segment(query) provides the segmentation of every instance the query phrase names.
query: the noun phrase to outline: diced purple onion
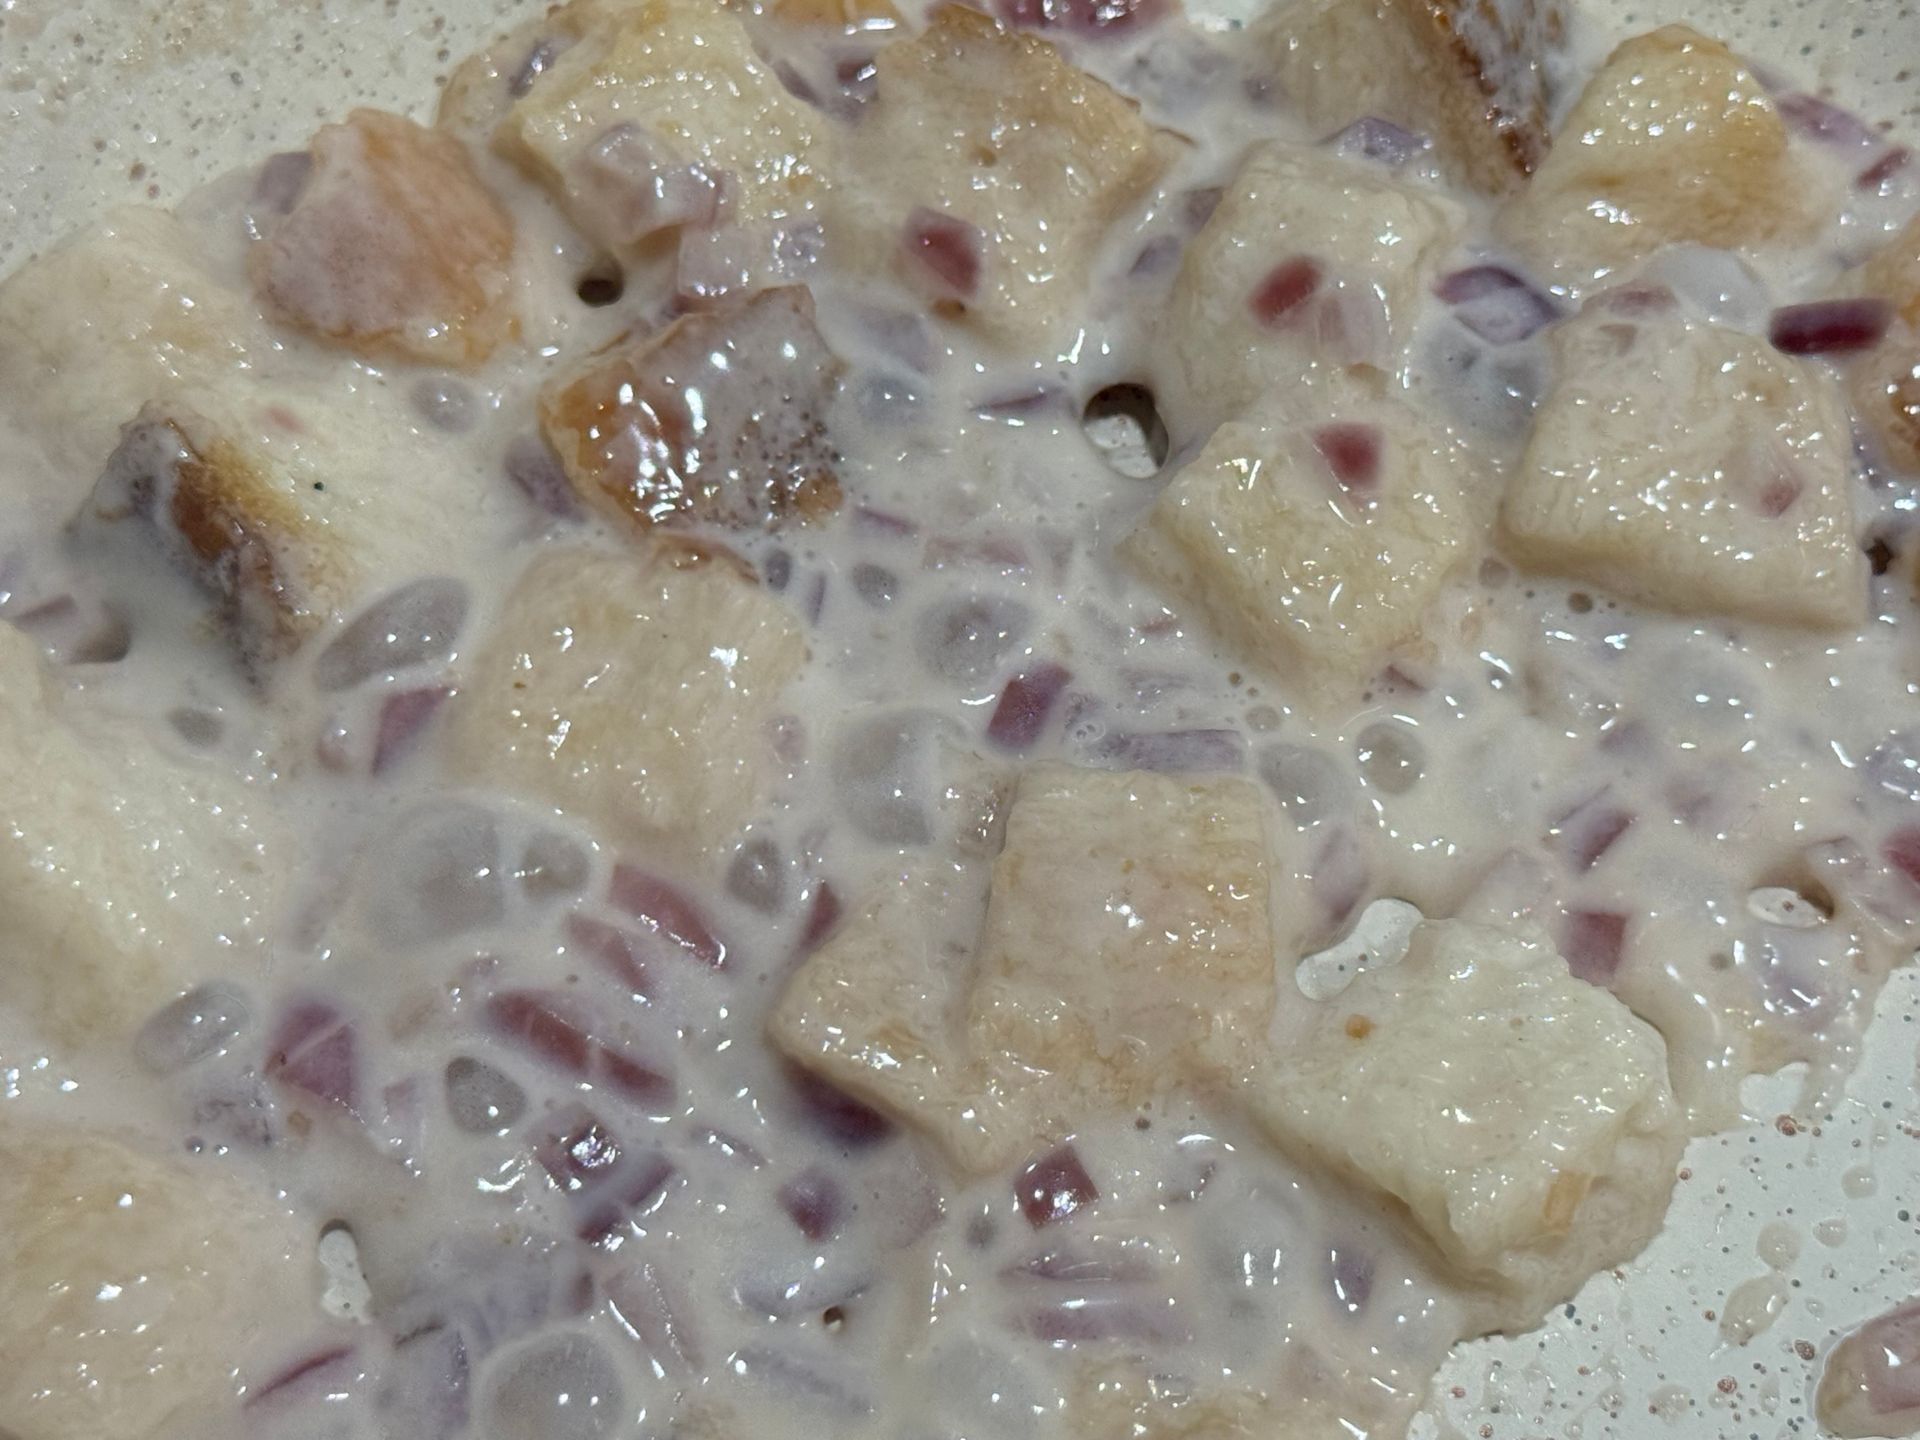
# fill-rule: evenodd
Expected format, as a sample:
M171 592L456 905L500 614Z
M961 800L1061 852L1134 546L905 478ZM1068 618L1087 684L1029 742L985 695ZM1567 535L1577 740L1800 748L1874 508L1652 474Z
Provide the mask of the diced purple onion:
M1796 132L1820 143L1838 148L1863 149L1874 147L1881 143L1880 135L1853 113L1819 97L1803 92L1792 92L1775 97L1775 106L1786 125Z
M1456 319L1490 345L1505 345L1524 340L1557 318L1558 308L1551 299L1513 271L1498 265L1482 264L1449 273L1435 283L1435 295L1452 308Z
M608 896L614 905L638 919L693 958L714 969L725 968L727 947L718 939L699 907L680 889L657 875L626 863L615 867Z
M1108 734L1093 747L1095 755L1103 762L1125 768L1180 774L1239 771L1245 767L1246 749L1244 736L1235 729L1193 729L1176 731Z
M918 206L907 217L901 237L902 250L916 271L942 292L965 301L977 293L986 256L986 236L979 227L952 215Z
M1426 138L1382 118L1369 116L1357 120L1325 139L1322 143L1346 156L1372 161L1393 168L1400 168L1430 146Z
M1003 689L987 728L988 739L1003 750L1017 751L1028 750L1038 741L1065 687L1071 679L1071 672L1056 663L1045 662L1009 680Z
M356 1108L358 1097L357 1046L352 1025L337 1007L325 1000L310 1000L294 1004L281 1017L273 1033L265 1064L265 1073L281 1083L350 1112Z
M1030 1224L1037 1229L1065 1219L1100 1198L1100 1190L1086 1170L1074 1146L1065 1143L1025 1167L1017 1178L1014 1189L1020 1208Z
M1769 339L1775 348L1792 355L1845 354L1870 349L1883 339L1891 320L1891 307L1883 298L1862 297L1811 302L1775 309L1769 323Z

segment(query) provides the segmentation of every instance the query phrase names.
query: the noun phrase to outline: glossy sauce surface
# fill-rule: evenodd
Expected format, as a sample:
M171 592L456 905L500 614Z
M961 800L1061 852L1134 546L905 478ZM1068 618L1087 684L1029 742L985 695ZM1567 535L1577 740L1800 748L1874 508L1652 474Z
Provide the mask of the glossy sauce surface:
M1091 397L1155 373L1151 330L1180 252L1250 136L1319 140L1244 85L1245 47L1180 22L1073 51L1194 141L1097 252L1091 304L1058 354L1017 360L859 271L804 269L826 362L790 340L778 352L821 397L839 504L777 533L721 531L777 602L765 648L709 658L711 695L775 694L769 733L739 740L755 771L693 787L595 770L556 808L461 762L467 716L511 699L484 649L523 574L624 560L650 504L681 510L706 454L682 435L635 494L579 500L532 438L538 391L595 351L667 319L663 277L633 263L613 304L590 304L601 258L515 170L474 146L479 173L513 213L518 340L465 376L406 363L356 363L252 314L235 364L260 378L255 443L300 475L311 507L355 473L413 487L405 524L349 492L318 520L368 572L262 684L216 632L177 567L67 524L89 489L35 434L8 447L6 616L58 658L65 707L188 765L242 777L284 880L272 903L245 917L266 950L98 1044L51 1040L8 1015L8 1125L129 1132L256 1196L287 1226L284 1303L229 1356L219 1392L153 1434L595 1436L758 1433L1107 1434L1124 1414L1171 1435L1190 1402L1258 1430L1274 1396L1297 1397L1367 1434L1397 1434L1449 1343L1474 1328L1463 1300L1388 1220L1272 1150L1231 1107L1173 1092L1128 1115L1089 1115L1067 1153L966 1184L915 1136L776 1060L761 1037L767 1011L799 959L895 870L928 859L978 884L1004 779L1030 761L1252 778L1301 894L1294 958L1339 940L1370 899L1540 926L1583 978L1606 984L1661 1030L1694 1129L1731 1122L1744 1074L1806 1060L1815 1088L1835 1084L1920 910L1908 730L1913 607L1904 560L1872 576L1867 623L1841 636L1659 613L1483 555L1441 602L1452 637L1340 692L1261 673L1112 554L1203 435L1170 412L1171 468L1113 461L1081 424ZM1542 327L1585 297L1544 274L1491 312L1468 281L1396 318L1390 373L1492 473L1513 463L1553 364ZM1838 207L1817 239L1752 265L1689 250L1654 261L1681 319L1761 330L1773 306L1816 295L1913 207L1903 185ZM181 208L191 245L215 285L246 296L249 231L277 197L259 170L216 185ZM564 770L594 724L693 732L718 699L678 712L641 671L630 695L578 736L530 721L529 743ZM674 378L738 408L793 382L750 343L732 361L691 353ZM324 1310L302 1246L336 1221L353 1233L371 1296ZM1873 472L1854 491L1860 533L1898 555L1914 477ZM507 670L583 662L578 688L630 683L554 627ZM1454 194L1470 228L1449 273L1523 265L1491 238L1483 200ZM812 423L778 438L777 514L818 475ZM923 236L942 284L966 267ZM124 657L96 658L114 621L126 629ZM682 750L667 745L641 768L679 773ZM708 817L750 795L746 827ZM1366 464L1334 436L1335 473Z

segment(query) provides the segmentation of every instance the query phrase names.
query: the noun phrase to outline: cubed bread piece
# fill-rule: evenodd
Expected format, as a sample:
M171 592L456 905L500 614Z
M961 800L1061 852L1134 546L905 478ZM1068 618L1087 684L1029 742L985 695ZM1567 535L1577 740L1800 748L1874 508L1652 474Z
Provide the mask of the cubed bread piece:
M1202 611L1235 652L1276 672L1329 683L1360 676L1383 665L1395 649L1420 639L1428 611L1450 578L1475 551L1489 483L1454 435L1389 394L1373 371L1322 371L1269 393L1247 421L1223 425L1199 455L1177 474L1121 549L1125 558L1180 600Z
M1409 339L1429 283L1463 226L1463 211L1432 188L1404 182L1383 169L1327 151L1269 142L1250 150L1206 225L1189 245L1155 336L1165 412L1177 433L1199 437L1241 412L1269 386L1293 380L1313 364L1387 363Z
M1613 268L1672 243L1690 241L1727 250L1804 239L1818 209L1807 202L1814 178L1790 153L1787 129L1759 82L1724 45L1684 26L1674 25L1627 40L1614 50L1567 114L1558 141L1500 219L1506 235L1545 265L1566 264L1579 273Z
M1595 1271L1629 1259L1653 1236L1664 1215L1684 1137L1660 1036L1605 990L1574 979L1551 949L1507 931L1460 922L1426 922L1399 964L1363 970L1336 999L1291 1009L1278 1027L1273 1058L1248 1087L1252 1114L1282 1148L1387 1203L1461 1280L1483 1292L1475 1318L1490 1329L1527 1328Z
M571 43L553 45L494 134L494 146L548 187L584 233L618 253L673 225L713 220L718 206L731 226L792 223L811 214L825 193L826 143L823 117L792 95L757 53L740 19L711 0L576 0L547 20L545 28Z
M1324 136L1366 117L1378 117L1430 138L1447 173L1458 182L1495 194L1511 189L1538 165L1549 144L1550 68L1564 37L1565 19L1557 0L1500 0L1488 5L1459 0L1290 0L1268 11L1251 32L1273 67L1285 103Z
M158 1434L190 1433L238 1410L243 1354L254 1334L293 1311L313 1309L311 1244L291 1219L208 1164L152 1157L102 1133L0 1117L0 1357L0 1417L25 1440L142 1440Z
M310 334L370 358L394 357L450 366L475 366L519 330L510 289L515 234L511 218L482 183L460 139L384 112L359 108L341 123L322 127L311 141L312 166L290 211L272 223L249 259L256 289L269 313Z
M216 625L234 649L243 671L258 679L322 627L353 563L334 536L270 463L200 414L182 407L152 404L124 428L121 443L75 522L80 554L97 569L111 569L129 550L103 547L132 539L134 551L147 550L192 579L211 601Z
M1848 377L1849 396L1856 412L1878 445L1879 458L1902 475L1920 475L1920 330L1897 324L1881 344L1851 367Z
M1538 408L1532 436L1506 495L1502 515L1506 548L1525 565L1586 580L1640 601L1686 613L1735 615L1792 624L1842 626L1861 623L1866 607L1866 569L1853 526L1850 425L1837 383L1819 364L1784 356L1754 337L1690 319L1656 294L1630 291L1600 295L1553 332L1556 380Z
M841 499L834 452L825 419L843 367L815 328L812 294L802 285L760 291L711 311L689 313L654 335L622 341L594 358L583 372L546 390L540 402L541 423L573 486L588 504L641 529L682 518L733 528L770 527L831 512Z
M266 343L264 328L244 295L219 283L200 263L201 244L171 214L155 209L128 208L111 212L102 223L24 266L0 284L0 378L13 424L43 448L60 494L51 499L56 519L70 513L101 473L120 438L120 427L150 401L227 381L246 372Z
M1052 45L1027 33L1010 33L977 11L948 3L937 10L924 34L888 44L876 57L876 91L850 141L855 152L830 239L847 266L889 267L943 313L964 317L978 332L1005 346L1030 350L1062 338L1068 321L1081 306L1105 235L1145 195L1172 158L1177 142L1146 124L1133 103L1063 59Z
M784 688L806 659L805 637L794 615L735 562L696 546L660 539L633 556L560 548L537 557L508 596L494 632L482 643L454 709L448 744L451 773L569 811L620 843L635 841L684 847L717 843L747 819L771 764L773 720Z
M0 828L0 913L6 920L7 960L0 968L0 996L52 1041L74 1045L122 1039L151 1011L214 974L248 974L261 963L290 858L290 846L259 795L225 768L181 762L157 750L139 732L71 703L24 634L0 624L0 772L8 776L7 820Z
M1884 244L1876 249L1862 264L1842 277L1837 288L1844 294L1872 296L1888 300L1898 319L1916 330L1920 330L1920 214L1916 214Z
M452 517L471 513L470 478L451 468L408 474L396 468L405 424L361 394L277 386L231 377L195 389L191 405L173 401L149 404L130 422L71 528L77 557L107 590L137 605L141 558L155 557L191 578L211 603L214 620L248 678L265 684L274 665L396 576L435 568Z
M597 4L597 0L580 0L576 3L557 5L513 28L483 48L465 57L454 69L440 93L434 120L436 128L449 130L477 145L491 146L494 134L516 102L527 96L536 82L596 23L602 23L623 0Z
M985 1106L980 1070L964 1030L965 999L971 983L982 902L980 888L957 866L934 864L903 871L865 899L796 970L769 1018L769 1037L783 1053L836 1086L935 1138L967 1172L989 1172L1006 1159L1005 1117Z
M1174 1085L1218 1083L1244 1066L1264 1036L1273 1001L1273 944L1262 802L1255 788L1237 779L1200 780L1042 765L1024 774L1015 793L982 924L951 871L911 877L844 924L796 973L770 1020L774 1043L800 1063L937 1140L962 1172L981 1175L1011 1165L1095 1115L1125 1110Z

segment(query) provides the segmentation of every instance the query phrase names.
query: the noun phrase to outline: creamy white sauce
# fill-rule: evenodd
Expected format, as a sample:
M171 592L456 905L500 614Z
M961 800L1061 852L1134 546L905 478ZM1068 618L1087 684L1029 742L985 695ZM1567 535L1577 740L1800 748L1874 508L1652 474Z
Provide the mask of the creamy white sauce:
M482 163L520 225L523 348L445 385L416 366L365 366L286 334L255 361L315 425L349 414L356 460L413 475L455 523L395 538L368 599L426 575L450 578L468 602L454 638L399 675L323 692L325 632L261 699L197 622L196 597L162 572L98 566L61 543L81 485L9 445L5 598L13 615L60 595L131 616L125 659L65 667L79 707L127 718L153 745L242 773L298 839L298 880L270 925L273 959L213 1004L236 1034L212 1049L150 1031L147 1053L65 1053L0 1015L11 1115L131 1133L276 1194L311 1233L343 1220L355 1237L366 1297L340 1257L234 1357L233 1394L155 1435L362 1436L474 1433L495 1437L729 1433L1052 1434L1103 1366L1198 1392L1294 1375L1367 1434L1397 1434L1463 1324L1460 1301L1382 1218L1271 1153L1232 1118L1182 1104L1090 1120L1075 1145L1102 1195L1079 1223L1035 1230L1021 1213L1013 1176L961 1187L905 1132L821 1118L766 1052L759 1030L822 885L856 898L897 862L901 825L934 832L950 746L975 750L1007 674L1048 659L1074 672L1065 704L1034 753L1114 768L1182 734L1207 763L1259 778L1338 893L1315 939L1335 943L1360 900L1392 896L1431 914L1526 915L1555 933L1576 912L1631 916L1617 992L1662 1028L1696 1129L1733 1121L1747 1071L1805 1061L1816 1098L1844 1076L1920 895L1878 889L1888 934L1840 914L1808 923L1771 858L1807 842L1849 840L1869 854L1905 817L1914 606L1898 569L1874 580L1874 622L1832 639L1658 614L1489 560L1467 598L1481 617L1475 645L1323 714L1196 631L1110 555L1157 489L1089 447L1076 411L1094 390L1141 374L1144 317L1168 276L1129 274L1142 247L1178 226L1184 193L1221 182L1250 134L1312 139L1223 85L1195 91L1178 61L1237 49L1168 27L1148 113L1203 140L1101 262L1097 312L1064 357L1013 366L931 322L913 362L887 352L870 276L812 275L823 333L850 367L830 421L849 501L837 519L742 547L808 621L809 666L784 703L795 717L780 773L747 833L712 857L625 851L573 821L494 793L449 790L436 765L436 731L377 780L364 774L378 701L424 683L457 688L513 574L552 536L616 549L630 542L594 521L551 522L502 473L541 385L646 304L643 276L605 311L575 300L584 247L504 162ZM595 1094L474 1023L482 996L511 984L571 988L616 1022L632 1057L673 1071L677 1096L653 1108ZM578 903L597 915L617 863L665 869L694 896L729 950L720 972L667 953L644 1002L595 973L564 921ZM672 1169L612 1232L578 1244L579 1216L531 1154L546 1113L584 1098L634 1152L656 1148ZM1910 192L1837 216L1823 242L1768 268L1739 296L1698 256L1668 258L1663 279L1728 325L1762 324L1770 304L1815 293L1913 206ZM1537 340L1503 348L1501 385L1457 382L1442 361L1459 337L1435 302L1407 355L1409 388L1446 410L1489 456L1512 456L1546 358ZM355 1037L355 1116L259 1078L267 1034L303 998L337 1005ZM218 183L182 206L211 271L241 289L251 180ZM945 607L965 599L1015 621L1004 649L962 661L928 640ZM1601 794L1630 822L1581 876L1556 863L1566 818ZM1771 1273L1726 1306L1722 1332L1744 1345L1778 1313L1782 1281ZM1862 533L1900 526L1913 505L1911 476L1860 492ZM811 1237L792 1215L825 1176L842 1215ZM244 1406L293 1366L339 1352L322 1370ZM1123 51L1085 57L1124 84ZM862 763L891 748L898 775Z

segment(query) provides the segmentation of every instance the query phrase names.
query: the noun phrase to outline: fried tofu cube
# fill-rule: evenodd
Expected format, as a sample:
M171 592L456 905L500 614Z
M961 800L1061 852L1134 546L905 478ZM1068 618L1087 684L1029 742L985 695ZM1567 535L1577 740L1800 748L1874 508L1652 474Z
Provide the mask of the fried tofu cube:
M769 1019L769 1033L777 1049L838 1087L936 1139L966 1171L989 1172L1001 1162L1008 1145L999 1116L986 1111L980 1073L961 1028L984 897L979 888L952 865L911 868L891 878L849 914L793 975Z
M740 18L708 0L640 0L636 3L578 0L549 17L546 27L571 43L553 46L493 135L493 145L547 187L585 235L620 253L664 229L713 217L718 205L731 225L751 226L800 220L815 212L827 188L827 142L822 117L791 94L758 54Z
M1843 294L1882 299L1893 309L1891 328L1881 343L1870 352L1854 360L1848 370L1848 392L1855 411L1875 441L1881 459L1901 473L1920 473L1920 216L1915 216L1853 271L1843 276L1838 287Z
M1177 142L1147 125L1132 102L1064 60L1052 45L1027 33L1010 33L980 12L949 4L937 9L925 33L884 46L876 60L876 91L850 141L854 159L829 239L851 267L889 268L943 314L957 316L998 345L1027 349L1064 339L1063 328L1084 300L1103 238L1148 192L1176 152Z
M1040 765L1022 775L1008 816L1005 847L994 866L984 916L954 874L933 869L903 881L846 923L795 974L769 1022L774 1043L792 1058L934 1139L965 1174L987 1174L1015 1163L1091 1116L1125 1110L1176 1084L1218 1084L1242 1066L1264 1036L1273 998L1273 942L1263 804L1256 789L1237 779L1198 780Z
M1788 131L1762 86L1725 45L1684 26L1674 25L1627 40L1615 49L1576 101L1553 148L1499 219L1506 236L1546 264L1566 264L1588 273L1612 269L1679 241L1735 250L1803 239L1810 232L1817 208L1805 203L1815 181L1790 152Z
M1302 672L1316 683L1339 683L1381 667L1397 649L1421 640L1428 611L1455 573L1476 553L1485 483L1456 437L1390 395L1372 372L1323 372L1270 393L1248 421L1225 424L1165 488L1142 523L1121 545L1122 556L1176 599L1198 608L1235 652L1280 674Z
M635 555L556 549L536 558L507 597L496 630L481 644L467 683L454 703L447 750L451 772L575 814L614 841L701 847L719 842L748 818L772 764L772 725L784 688L805 662L806 642L797 618L736 564L694 545L659 539Z
M1552 61L1564 38L1565 16L1555 0L1503 0L1487 5L1461 0L1293 0L1273 8L1254 25L1251 36L1271 62L1284 100L1324 137L1364 117L1381 118L1431 139L1444 168L1455 181L1495 195L1510 190L1535 169L1548 149Z
M452 136L383 112L362 108L313 136L311 169L290 211L271 225L249 259L254 286L269 313L305 332L369 358L394 358L458 367L477 365L519 332L511 291L514 232L512 219L483 184L461 142Z
M238 1407L235 1375L254 1336L293 1307L312 1307L310 1251L290 1217L209 1165L151 1156L103 1134L10 1117L0 1121L0 1356L0 1414L30 1440L143 1440L158 1433L196 1433Z
M815 328L812 294L802 286L755 292L744 300L683 316L656 334L620 343L594 358L584 372L548 389L539 402L543 429L580 498L623 523L645 528L683 518L730 528L772 527L829 513L839 504L838 459L827 433L826 416L843 366Z
M263 963L290 860L290 845L263 800L246 782L221 768L191 764L158 751L138 732L87 710L66 696L29 639L0 624L0 767L8 776L7 824L0 828L0 911L8 921L8 962L0 971L0 997L56 1044L82 1046L123 1040L150 1012L206 979L248 973Z
M1631 1257L1654 1235L1664 1216L1684 1138L1661 1037L1605 990L1575 979L1552 949L1511 932L1462 922L1426 922L1415 931L1408 954L1394 966L1365 968L1336 999L1290 1010L1281 1021L1269 1064L1256 1073L1247 1093L1252 1114L1281 1148L1383 1202L1461 1280L1483 1292L1475 1318L1490 1329L1528 1328L1593 1273Z
M1200 436L1245 410L1262 392L1318 363L1383 365L1408 342L1430 283L1465 223L1461 208L1431 188L1401 181L1380 168L1327 151L1269 142L1250 150L1205 227L1188 247L1155 336L1167 415L1178 432Z
M52 519L64 518L100 474L119 442L121 426L149 402L224 383L247 372L267 343L265 331L244 295L221 284L201 263L202 244L167 211L128 207L111 212L102 223L23 266L0 285L0 378L17 424L45 453L55 493L47 497Z
M1675 305L1625 291L1630 311L1604 293L1552 332L1557 379L1541 403L1526 451L1509 484L1502 512L1503 545L1524 565L1589 581L1633 599L1683 613L1739 616L1787 624L1838 627L1860 624L1866 613L1866 570L1853 519L1850 426L1837 382L1817 364L1783 355L1751 336L1686 318Z

